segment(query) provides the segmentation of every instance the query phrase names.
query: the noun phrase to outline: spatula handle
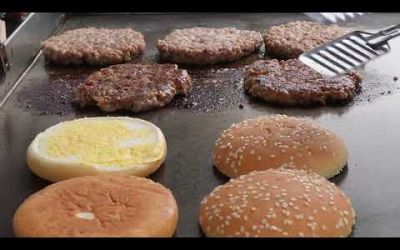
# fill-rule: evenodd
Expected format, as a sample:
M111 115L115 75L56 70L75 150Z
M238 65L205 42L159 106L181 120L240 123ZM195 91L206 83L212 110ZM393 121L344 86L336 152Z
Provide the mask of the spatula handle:
M370 36L367 40L368 45L369 45L374 48L375 47L379 47L383 45L389 40L400 35L400 24L396 24L398 25L393 25L381 30L378 32Z

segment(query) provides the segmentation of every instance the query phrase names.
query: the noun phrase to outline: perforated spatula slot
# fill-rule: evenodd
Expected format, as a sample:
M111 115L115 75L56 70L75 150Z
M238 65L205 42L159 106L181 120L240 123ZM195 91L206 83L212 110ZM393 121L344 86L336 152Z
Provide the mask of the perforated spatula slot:
M345 74L363 66L370 61L387 53L390 51L390 47L387 41L400 35L400 25L394 25L374 33L370 33L361 31L354 31L342 37L333 40L324 45L302 54L299 58L302 62L324 75L333 77L333 76Z

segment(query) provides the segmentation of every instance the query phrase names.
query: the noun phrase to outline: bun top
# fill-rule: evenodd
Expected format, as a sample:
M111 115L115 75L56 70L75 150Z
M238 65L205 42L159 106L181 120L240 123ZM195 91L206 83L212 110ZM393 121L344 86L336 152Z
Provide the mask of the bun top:
M345 166L348 159L348 153L346 145L338 136L326 129L312 122L305 119L291 117L283 115L269 116L271 117L264 116L253 119L249 119L233 125L221 133L215 144L213 158L213 163L221 172L230 177L236 177L257 170L259 171L274 168L305 169L310 169L323 176L329 178L339 173L341 169Z
M339 188L324 178L310 171L282 169L271 169L266 171L250 173L231 180L227 183L216 188L202 200L200 211L200 224L204 232L209 236L270 237L311 237L315 236L326 237L344 237L350 235L355 219L355 214L351 202Z
M55 183L32 195L18 208L14 218L14 229L16 236L29 237L94 237L105 237L114 236L118 237L135 236L172 236L175 230L178 216L178 210L176 202L171 192L163 186L148 179L132 176L110 175L106 175L78 177Z

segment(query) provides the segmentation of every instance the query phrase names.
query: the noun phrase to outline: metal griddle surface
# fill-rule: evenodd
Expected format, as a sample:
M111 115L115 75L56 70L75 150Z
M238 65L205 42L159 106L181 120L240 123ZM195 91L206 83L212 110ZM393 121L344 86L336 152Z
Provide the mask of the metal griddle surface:
M190 69L194 82L193 92L187 97L179 97L166 108L138 114L120 112L111 115L125 115L142 118L159 126L165 134L168 145L168 153L166 161L160 169L150 177L171 189L179 205L179 224L175 236L202 236L198 223L198 209L201 198L227 179L216 171L211 164L211 153L215 139L222 130L235 122L261 115L283 114L309 118L334 131L346 140L351 154L347 170L333 180L352 198L357 214L357 220L353 236L400 236L400 148L398 143L400 139L400 81L395 81L393 76L399 76L400 39L392 41L392 53L366 66L363 90L351 104L337 107L295 108L285 108L273 107L250 99L243 93L242 82L243 66L261 55L255 55L234 64L200 69ZM71 89L85 78L95 68L64 68L45 65L42 56L20 83L0 113L0 236L12 236L12 218L17 207L26 197L49 184L32 174L27 168L25 155L27 147L36 134L48 127L62 121L80 117L106 115L95 108L82 110L71 104ZM175 28L198 26L219 27L230 26L263 31L270 26L294 20L307 19L303 14L195 14L170 14L79 16L69 17L59 31L88 26L117 28L133 27L146 35L147 49L141 61L148 62L158 62L155 42ZM365 29L374 29L388 25L400 23L400 14L373 14L347 26Z

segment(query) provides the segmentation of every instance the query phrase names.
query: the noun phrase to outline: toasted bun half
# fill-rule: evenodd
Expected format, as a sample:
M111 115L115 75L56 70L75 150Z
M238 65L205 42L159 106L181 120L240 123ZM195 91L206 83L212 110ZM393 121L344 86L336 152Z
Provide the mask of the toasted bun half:
M331 178L339 173L347 163L348 159L348 151L344 141L332 132L308 120L300 118L296 118L283 115L276 115L272 116L264 116L253 119L249 119L233 125L222 133L216 141L213 153L213 164L224 174L232 178L254 171L259 171L278 168L301 169L311 170L327 178Z
M167 153L167 146L165 138L161 130L152 123L140 119L125 117L98 117L94 118L85 118L62 122L49 128L37 135L28 148L27 153L27 163L32 172L45 179L54 182L75 177L108 173L123 174L145 177L157 170L164 161Z
M178 219L178 210L176 202L171 192L165 187L146 178L122 175L105 174L103 175L78 177L55 183L32 195L26 199L16 211L13 222L14 233L18 237L169 237L174 234Z
M311 171L283 169L271 169L264 171L250 173L231 180L227 183L216 188L201 201L199 220L201 228L207 236L216 237L348 237L355 222L355 212L350 201L340 189L324 178Z

